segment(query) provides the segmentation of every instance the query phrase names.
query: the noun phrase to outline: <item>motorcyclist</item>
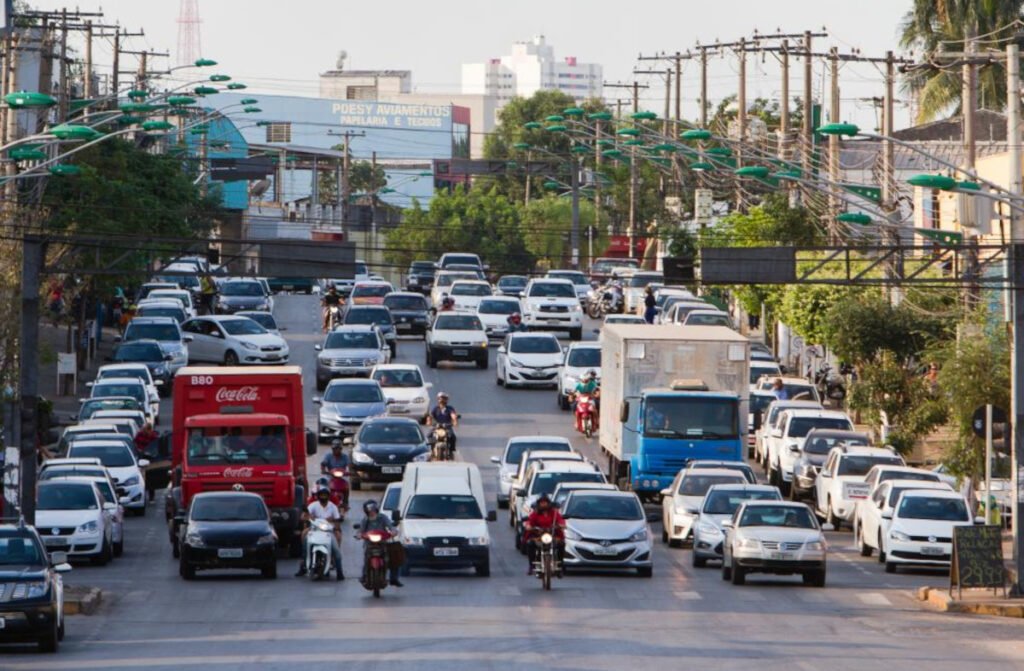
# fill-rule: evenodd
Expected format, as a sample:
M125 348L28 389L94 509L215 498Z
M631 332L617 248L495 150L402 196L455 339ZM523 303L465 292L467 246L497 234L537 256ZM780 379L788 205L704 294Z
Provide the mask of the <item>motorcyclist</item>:
M308 497L306 502L307 506L317 500L317 494L321 488L326 488L330 490L330 476L322 476L316 480L313 489L313 493ZM330 501L338 506L343 515L345 511L342 507L342 500L332 491L330 495Z
M330 312L330 307L336 307L340 308L343 303L341 295L337 292L337 288L332 284L328 289L321 302L323 307L323 329L328 331Z
M387 532L393 535L397 535L397 530L393 522L388 515L380 512L375 501L369 500L363 504L364 517L360 525L356 538L364 540L364 563L362 580L365 584L366 572L365 551L369 542L364 536L372 531ZM403 584L399 579L399 566L389 566L389 584L402 588Z
M537 559L538 546L532 540L543 530L550 530L554 537L554 548L559 567L559 575L563 573L562 564L564 556L564 535L565 521L558 510L552 503L550 497L546 494L542 494L535 502L533 509L524 524L524 531L523 542L527 545L529 558L527 575L532 574L533 566Z
M527 330L526 326L522 321L521 315L519 312L515 312L507 318L508 328L508 333L523 332Z
M445 312L454 311L455 303L454 299L446 294L442 300L438 312Z
M341 470L347 473L349 468L350 462L348 455L343 452L343 441L340 439L334 439L331 444L331 451L325 455L321 462L321 473L327 475L331 475L334 470ZM346 487L344 499L340 504L343 509L347 511L349 507L348 502L348 490Z
M331 551L336 571L336 580L340 581L344 579L342 563L340 528L343 517L337 506L330 501L330 490L326 487L320 487L317 492L315 502L309 504L303 516L303 520L307 522L314 520L322 519L331 522L334 528L332 535ZM304 576L307 572L306 564L308 552L308 528L303 532L302 541L302 548L303 554L296 577Z
M590 396L594 404L595 410L597 409L597 400L599 393L599 385L597 381L597 375L595 370L591 369L586 371L577 384L573 391L571 400L573 404L574 415L575 413L575 404L577 396L581 394ZM577 430L582 432L581 419L577 414L576 416ZM596 411L593 417L595 429L597 425L598 414Z
M449 405L449 395L444 391L437 393L437 405L431 411L427 419L427 426L431 425L445 428L449 431L451 449L454 454L456 447L456 435L453 429L458 426L459 416L453 406Z
M614 313L619 311L623 296L623 289L620 281L614 278L607 286L607 292L611 294L611 300L609 304L609 312Z

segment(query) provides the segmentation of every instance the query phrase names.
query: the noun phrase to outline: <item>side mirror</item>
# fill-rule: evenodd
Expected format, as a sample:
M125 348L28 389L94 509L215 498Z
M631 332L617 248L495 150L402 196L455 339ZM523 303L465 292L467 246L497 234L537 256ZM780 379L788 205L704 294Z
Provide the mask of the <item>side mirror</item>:
M491 463L498 464L500 465L500 458L496 456L491 456L490 459Z
M979 516L974 518L973 523L976 525L985 525L986 521L984 517L983 516Z
M671 488L665 488L659 491L661 496L672 496L672 492Z
M734 527L733 521L731 520L726 520L721 523L721 527L730 529Z
M116 488L115 489L115 494L119 497L123 497L127 496L127 490L123 488L119 487L118 487Z
M435 385L431 382L427 382L424 384L424 388L427 389L432 389L434 386Z
M497 520L497 514L495 510L488 510L486 520L489 522L493 522Z
M312 399L312 402L317 405L320 405L322 402L322 398L318 396L314 396Z
M184 335L182 339L184 343L189 343L193 342L194 338L194 336L190 335Z
M825 523L821 525L821 530L827 532L836 530L835 529L835 528L832 524L828 523Z
M352 446L354 443L353 437L349 436L342 439L343 446Z
M777 428L772 430L771 435L774 438L782 438L783 436L782 430L781 428Z
M147 459L141 459L138 461L138 465L141 469L150 465L150 461Z
M796 444L793 444L789 445L788 450L792 453L798 454L800 453L800 449L798 445Z
M319 344L314 344L314 350L317 351L322 351L323 347Z
M698 515L700 511L697 507L689 506L685 508L685 512L688 514L693 515Z
M630 406L629 401L623 400L620 405L619 418L620 422L624 423L628 421L630 412Z
M95 384L92 382L86 382L85 385L85 387L90 388ZM106 360L110 360L109 356Z
M118 505L112 502L104 502L103 507L104 511L116 511Z
M386 400L386 404L389 405L397 403L397 400L393 398L387 398Z
M893 517L893 512L890 510L886 510L881 513L882 520L883 519L891 520Z
M51 565L63 564L67 563L67 553L63 551L55 551L49 553L49 557Z
M307 429L305 433L305 449L307 456L314 456L317 452L318 445L317 436L312 430Z

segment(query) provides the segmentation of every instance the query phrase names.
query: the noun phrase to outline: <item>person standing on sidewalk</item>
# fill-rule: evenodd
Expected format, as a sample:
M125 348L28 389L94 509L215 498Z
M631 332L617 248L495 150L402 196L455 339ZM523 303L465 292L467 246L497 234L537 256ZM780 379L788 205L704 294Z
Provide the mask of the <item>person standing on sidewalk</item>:
M214 297L216 293L216 284L210 272L205 272L202 276L200 280L201 293L200 298L200 306L203 311L203 314L208 315L213 314Z

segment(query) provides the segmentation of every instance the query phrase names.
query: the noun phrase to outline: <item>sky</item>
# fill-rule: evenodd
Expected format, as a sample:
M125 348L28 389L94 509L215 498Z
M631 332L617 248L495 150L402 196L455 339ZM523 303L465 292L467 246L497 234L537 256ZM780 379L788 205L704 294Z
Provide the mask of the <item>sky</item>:
M831 37L817 41L815 49L837 45L844 53L858 48L863 55L884 56L885 50L898 50L898 25L911 0L713 0L651 0L638 4L606 1L516 0L500 3L489 0L447 0L443 2L322 0L199 0L202 55L219 61L218 68L258 92L316 96L318 73L333 68L339 50L348 52L347 69L411 69L414 88L426 92L459 91L462 63L483 61L509 52L511 43L543 33L559 58L575 55L580 61L602 63L606 82L629 82L635 67L664 69L668 64L637 62L637 55L688 50L699 42L730 41L752 34L826 29ZM129 42L129 48L166 50L176 57L179 6L172 0L78 0L64 4L50 0L29 0L37 10L76 6L82 11L104 10L106 20L146 34ZM873 65L845 65L840 75L843 118L871 129L877 125L874 105L864 99L883 94L881 72ZM748 97L778 97L780 74L775 58L750 55ZM709 98L714 102L737 90L737 58L733 54L714 59L709 69ZM697 116L698 70L695 62L683 70L684 117ZM665 90L654 76L638 76L652 87L642 92L642 106L661 111ZM897 128L909 122L909 107L897 105ZM99 46L97 63L110 66L109 44ZM800 69L794 68L790 85L794 95L802 90ZM826 84L821 63L815 68L815 91ZM627 95L625 89L606 89L606 98Z

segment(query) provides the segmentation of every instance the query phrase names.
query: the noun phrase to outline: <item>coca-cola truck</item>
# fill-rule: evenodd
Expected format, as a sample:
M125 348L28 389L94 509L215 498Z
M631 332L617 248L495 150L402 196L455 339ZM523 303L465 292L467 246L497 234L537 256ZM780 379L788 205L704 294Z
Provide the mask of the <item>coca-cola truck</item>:
M168 528L174 556L178 556L178 534L188 506L195 493L216 491L245 491L261 494L269 508L280 543L294 553L299 551L300 516L308 491L306 456L316 454L316 435L304 427L301 368L294 366L269 367L184 367L175 376L173 397L172 458L172 485L167 501Z

